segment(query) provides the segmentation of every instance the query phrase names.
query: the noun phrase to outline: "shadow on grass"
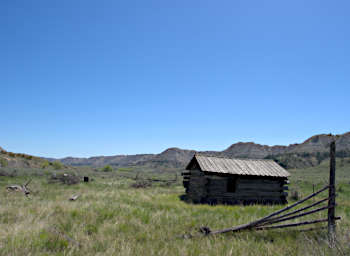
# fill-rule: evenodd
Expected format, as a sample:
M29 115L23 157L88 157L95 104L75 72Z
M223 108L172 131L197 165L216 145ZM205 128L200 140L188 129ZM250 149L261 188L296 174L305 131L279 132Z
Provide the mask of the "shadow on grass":
M243 206L262 205L283 205L287 204L287 200L283 201L284 200L278 201L274 201L258 200L254 199L246 200L237 200L231 201L231 200L219 202L217 199L207 200L206 198L202 199L199 201L194 201L188 198L189 197L185 194L181 194L183 195L179 195L179 200L189 204L200 205L213 205L211 206L220 205L239 205Z

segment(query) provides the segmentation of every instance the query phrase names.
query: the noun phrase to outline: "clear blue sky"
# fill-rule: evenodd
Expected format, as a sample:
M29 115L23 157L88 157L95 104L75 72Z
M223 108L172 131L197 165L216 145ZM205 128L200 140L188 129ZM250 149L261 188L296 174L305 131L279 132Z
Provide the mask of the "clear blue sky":
M201 150L221 150L238 141L251 141L270 145L300 142L312 135L320 133L342 133L350 131L350 26L350 1L264 1L260 0L252 1L170 1L62 0L58 1L38 0L1 0L0 5L0 146L10 151L50 157L106 155L144 153L158 153L169 147L177 147Z

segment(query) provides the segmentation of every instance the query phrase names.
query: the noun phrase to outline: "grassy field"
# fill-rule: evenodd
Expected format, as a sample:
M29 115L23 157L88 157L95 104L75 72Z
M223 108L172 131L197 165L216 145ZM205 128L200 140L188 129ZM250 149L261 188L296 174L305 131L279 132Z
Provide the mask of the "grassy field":
M53 171L31 170L14 177L0 177L0 255L175 255L350 255L350 173L349 164L338 162L337 177L337 204L336 215L343 217L337 226L337 248L331 250L327 245L327 230L303 232L298 232L296 228L270 231L246 232L188 239L183 238L184 234L198 235L198 228L205 225L213 229L219 229L249 222L268 214L283 206L215 206L187 204L178 198L185 191L180 183L166 187L158 185L137 189L129 186L136 181L118 176L116 172L108 173L88 172L95 179L91 182L74 185L49 184L47 178ZM312 184L319 190L327 181L328 163L324 162L318 167L301 170L292 170L290 190L297 190L304 196L312 192ZM5 187L10 184L22 184L30 178L34 179L29 186L33 192L29 199L20 193L6 191ZM326 216L325 212L311 217L306 216L300 220ZM76 201L67 200L74 194L79 194L80 198ZM327 192L322 194L319 199L326 197ZM80 172L77 168L73 172Z

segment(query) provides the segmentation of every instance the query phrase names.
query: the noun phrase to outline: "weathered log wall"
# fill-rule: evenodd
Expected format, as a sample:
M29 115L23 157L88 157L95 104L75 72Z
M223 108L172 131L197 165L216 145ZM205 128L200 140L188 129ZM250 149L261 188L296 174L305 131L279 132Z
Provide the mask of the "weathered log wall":
M191 170L190 174L188 178L187 196L192 202L197 203L205 203L205 200L207 196L207 182L208 182L204 173L198 170Z
M287 202L287 197L288 193L284 190L288 190L287 181L285 178L276 178L270 177L226 175L207 173L197 170L192 170L183 173L184 179L184 185L186 189L187 198L191 201L195 203L226 204L234 204L265 203L282 204Z

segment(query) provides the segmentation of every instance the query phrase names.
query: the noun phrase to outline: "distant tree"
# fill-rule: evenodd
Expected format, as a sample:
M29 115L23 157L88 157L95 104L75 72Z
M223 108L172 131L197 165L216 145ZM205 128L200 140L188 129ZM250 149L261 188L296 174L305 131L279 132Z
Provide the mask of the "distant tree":
M44 169L48 167L50 163L48 163L50 162L46 160L41 164L41 168Z
M107 165L103 167L102 170L104 172L112 172L113 170L113 168L109 165Z
M61 163L57 161L56 161L52 163L53 168L56 170L62 169L63 167L62 163Z
M25 158L29 160L32 160L33 158L33 156L29 155L24 155Z

